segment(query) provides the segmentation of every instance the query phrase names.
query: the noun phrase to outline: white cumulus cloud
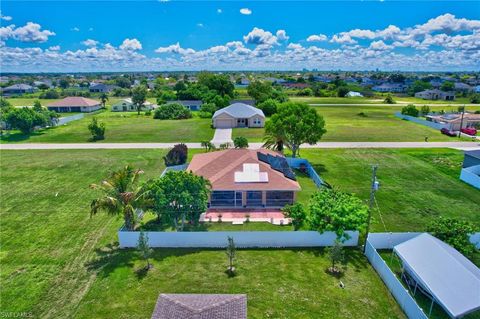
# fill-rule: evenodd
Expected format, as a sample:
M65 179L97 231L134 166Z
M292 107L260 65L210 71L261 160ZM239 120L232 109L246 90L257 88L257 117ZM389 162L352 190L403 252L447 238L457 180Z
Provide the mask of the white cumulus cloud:
M241 8L240 11L241 14L246 15L251 15L252 13L252 11L248 8Z
M276 32L276 36L279 41L285 41L289 39L289 35L288 37L287 34L285 30L281 29Z
M278 38L271 33L271 32L255 27L254 26L253 30L243 37L245 43L249 44L260 45L267 45L271 46L275 44L278 44L277 39Z
M135 38L131 39L128 38L124 40L120 46L120 49L125 50L132 50L130 51L140 50L142 49L142 45L141 45L140 41Z
M318 42L325 41L327 40L327 36L323 34L319 34L315 35L311 35L306 39L308 43L309 42Z
M92 39L88 39L83 41L82 40L82 44L88 47L94 47L98 45L99 43L100 42Z

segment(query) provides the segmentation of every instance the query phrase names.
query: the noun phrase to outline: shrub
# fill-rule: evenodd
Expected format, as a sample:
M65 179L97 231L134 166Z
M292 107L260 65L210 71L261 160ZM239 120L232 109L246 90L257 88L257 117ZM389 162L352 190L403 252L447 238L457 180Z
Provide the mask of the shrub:
M396 103L393 98L391 94L387 94L386 98L384 99L384 103L389 104L394 104Z
M234 141L234 147L237 148L248 148L249 146L248 141L245 137L239 136L241 137L235 137L233 143Z
M57 99L61 96L60 95L55 89L50 89L40 94L39 97L41 99Z
M434 236L450 245L466 256L470 258L475 250L475 247L469 240L470 235L478 231L472 223L465 221L453 218L442 218L442 217L432 222L426 230Z
M184 144L177 144L171 149L170 149L166 156L163 157L166 166L172 166L185 164L187 160L188 154L188 149L186 145Z
M217 110L217 106L213 103L205 103L201 105L200 110L202 112L206 112L212 114Z
M225 143L223 143L219 145L219 147L222 151L223 150L230 148L231 144L227 142Z
M212 117L212 113L208 112L200 111L197 113L200 118L210 118Z
M421 111L420 111L423 116L428 115L430 112L430 107L426 105L424 105L423 107L422 105Z
M470 101L471 103L475 104L479 104L480 102L480 94L475 94L471 96Z
M32 132L36 127L43 127L54 124L58 120L58 116L54 111L39 110L32 108L28 108L17 108L7 109L7 108L2 109L2 114L4 111L4 109L6 114L2 116L9 128L16 129L20 130L23 134L28 134Z
M401 113L401 114L416 117L418 117L419 113L419 110L415 107L416 106L411 104L402 108Z
M346 95L349 91L349 90L346 86L342 86L338 88L337 92L337 96L340 97L345 97Z
M92 141L102 140L106 137L104 135L105 133L105 127L106 129L105 123L98 123L97 118L95 117L93 117L91 122L88 126L88 128L90 132L92 135Z
M296 203L292 205L286 205L282 210L285 214L286 217L291 218L294 229L296 231L301 228L302 224L303 225L306 214L302 204L300 203Z
M160 106L155 110L154 114L154 118L157 119L187 119L192 117L192 113L191 113L190 109L189 109L182 105L177 103L171 103L169 104L164 104Z
M146 116L151 116L152 112L150 109L148 110L146 110L145 113Z

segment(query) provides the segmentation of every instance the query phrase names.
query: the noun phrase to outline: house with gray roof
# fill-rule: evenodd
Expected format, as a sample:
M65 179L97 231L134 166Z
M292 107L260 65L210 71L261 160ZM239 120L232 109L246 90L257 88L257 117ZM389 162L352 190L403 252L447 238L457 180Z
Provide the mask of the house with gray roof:
M247 319L247 297L243 294L160 294L151 318L154 319L240 319Z
M265 116L262 110L246 104L242 103L235 103L230 105L215 112L212 118L212 123L214 128L225 128L248 127L264 127L265 123Z
M174 100L172 101L167 101L166 104L178 103L184 106L192 111L199 111L203 103L201 100Z
M107 85L103 83L92 83L89 88L89 91L92 93L108 93L112 91L114 87L110 85Z
M453 92L447 92L436 89L428 89L430 90L426 90L419 92L415 93L415 97L417 98L421 98L427 100L454 100L455 98L455 93Z
M15 84L10 86L9 86L2 89L2 95L5 96L19 95L27 93L32 93L36 91L36 88L26 84Z

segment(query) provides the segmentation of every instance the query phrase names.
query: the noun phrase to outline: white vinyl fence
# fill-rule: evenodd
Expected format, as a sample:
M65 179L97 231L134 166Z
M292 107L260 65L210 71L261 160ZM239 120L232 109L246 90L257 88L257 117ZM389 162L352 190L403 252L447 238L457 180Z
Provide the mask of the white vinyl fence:
M160 248L223 248L227 246L227 237L233 237L236 246L242 248L277 248L300 247L318 247L331 246L335 243L336 235L334 232L325 232L321 234L315 231L219 231L217 232L145 232L148 236L150 246ZM118 234L120 247L125 248L137 247L140 232L119 230ZM351 238L343 243L344 246L357 246L359 234L358 231L346 231Z
M365 254L372 265L384 282L387 287L409 319L426 319L428 318L420 307L419 307L414 299L394 274L386 263L378 253L370 241L370 235L366 245Z
M401 112L396 112L395 115L396 116L402 119L407 120L413 122L439 130L449 126L446 124L437 123L430 121L429 121L419 118L407 115L401 114Z

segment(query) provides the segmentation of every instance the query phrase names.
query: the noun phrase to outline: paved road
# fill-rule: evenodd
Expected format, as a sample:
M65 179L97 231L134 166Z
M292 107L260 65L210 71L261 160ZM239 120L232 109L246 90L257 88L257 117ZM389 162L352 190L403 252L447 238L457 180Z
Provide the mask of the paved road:
M321 148L325 149L334 148L423 148L452 148L465 150L480 149L480 142L322 142L314 145L302 145L302 148ZM176 143L90 143L58 144L20 143L18 144L0 144L0 150L19 150L42 149L167 149L173 147ZM201 143L185 143L188 148L201 148ZM251 149L256 149L261 148L262 143L249 143Z
M218 147L221 144L228 143L232 144L233 143L232 138L232 129L230 128L217 128L215 131L213 139L212 138L211 143Z

